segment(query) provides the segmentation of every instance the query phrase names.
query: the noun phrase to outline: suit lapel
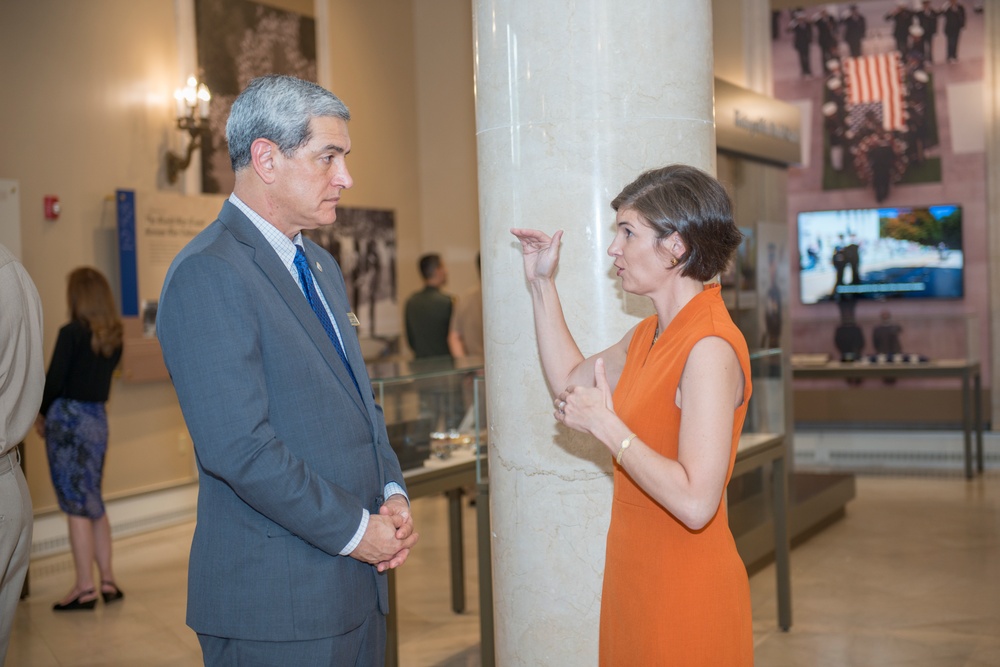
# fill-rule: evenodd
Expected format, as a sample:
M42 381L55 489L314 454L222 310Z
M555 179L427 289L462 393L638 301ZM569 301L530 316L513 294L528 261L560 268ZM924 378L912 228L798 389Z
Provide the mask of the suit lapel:
M224 205L219 217L237 240L252 248L254 261L280 295L325 360L331 370L360 409L371 416L365 401L359 394L346 368L316 315L312 310L300 288L267 241L239 209L227 201ZM337 317L337 323L346 342L342 317ZM320 286L329 302L331 292L324 285ZM336 317L338 308L331 302L331 307ZM357 346L356 337L353 344ZM362 373L361 378L368 377Z
M351 308L342 281L335 280L335 275L340 275L340 269L332 258L328 257L310 240L304 238L304 249L316 282L323 293L332 311L344 345L345 352L354 374L360 385L368 382L368 376L355 326L349 321L347 314ZM374 424L375 420L374 407L374 398L371 391L366 391L362 387L362 398Z

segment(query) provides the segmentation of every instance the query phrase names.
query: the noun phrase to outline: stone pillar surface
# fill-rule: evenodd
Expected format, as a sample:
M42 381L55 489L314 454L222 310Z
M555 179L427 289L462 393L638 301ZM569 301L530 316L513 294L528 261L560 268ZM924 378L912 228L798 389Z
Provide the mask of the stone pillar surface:
M584 354L594 354L616 342L643 316L652 312L647 300L622 293L606 251L614 233L614 215L608 203L625 185L646 169L682 161L715 173L711 3L701 0L642 1L636 0L474 0L476 112L489 423L489 471L497 665L596 665L601 586L612 490L610 457L600 442L557 425L537 352L529 292L524 281L520 249L509 227L566 230L557 282L570 329Z

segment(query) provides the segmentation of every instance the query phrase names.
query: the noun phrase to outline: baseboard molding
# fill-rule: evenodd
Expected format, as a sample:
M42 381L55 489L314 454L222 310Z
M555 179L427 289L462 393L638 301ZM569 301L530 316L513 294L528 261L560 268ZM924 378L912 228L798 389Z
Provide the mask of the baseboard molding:
M198 491L197 482L105 502L113 537L117 538L146 532L195 519ZM32 560L70 551L66 515L60 512L50 512L34 516L31 555Z
M838 470L859 472L930 471L964 472L964 436L962 430L944 431L939 430L917 431L909 430L895 431L875 430L869 431L822 429L796 430L794 438L794 469ZM983 457L985 470L1000 469L1000 433L986 432L983 437Z

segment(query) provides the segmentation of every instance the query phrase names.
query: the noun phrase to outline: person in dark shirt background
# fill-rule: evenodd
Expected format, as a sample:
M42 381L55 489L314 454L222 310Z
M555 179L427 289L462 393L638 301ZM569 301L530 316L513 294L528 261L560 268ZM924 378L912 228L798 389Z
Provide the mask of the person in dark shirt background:
M102 473L108 439L108 429L105 405L109 395L112 374L121 357L123 329L108 282L98 270L85 267L70 272L67 293L70 321L60 329L46 379L36 430L45 440L50 472L60 509L68 515L69 533L76 574L74 588L52 608L57 611L94 609L99 593L106 603L122 599L123 593L116 585L111 564L111 531L101 494ZM96 561L100 575L99 592L93 581L93 565Z
M812 25L805 16L801 9L792 11L792 18L788 26L788 30L793 33L794 37L793 41L795 49L799 55L801 74L803 77L808 78L812 76L810 59L810 48L813 38L812 34L813 30Z
M416 359L449 356L448 335L453 306L453 298L440 289L447 283L448 274L440 255L432 253L421 256L419 260L419 269L424 282L424 288L410 296L405 306L405 325L407 341Z
M848 45L851 57L859 57L862 53L862 41L866 32L866 20L864 16L860 14L856 4L850 5L849 13L842 21L845 41Z
M933 38L937 32L939 15L931 6L930 0L923 0L921 9L917 14L917 18L920 26L924 32L923 40L924 52L924 56L927 63L933 63Z
M952 63L957 62L958 58L957 54L960 34L966 23L966 13L963 5L955 0L948 0L939 13L944 17L944 30L947 40L947 62Z
M896 44L896 50L902 54L906 54L909 34L909 29L914 16L914 12L907 8L904 0L898 0L896 6L889 12L885 16L885 20L893 23L893 34Z
M821 61L824 73L829 73L831 69L830 64L839 58L839 37L838 33L839 27L837 19L823 7L818 16L814 18L821 55Z

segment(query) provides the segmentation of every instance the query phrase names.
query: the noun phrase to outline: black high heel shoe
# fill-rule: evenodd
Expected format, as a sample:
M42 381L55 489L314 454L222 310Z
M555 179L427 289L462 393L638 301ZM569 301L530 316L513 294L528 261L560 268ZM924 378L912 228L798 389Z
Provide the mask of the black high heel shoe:
M52 606L54 611L92 610L95 608L97 600L96 596L92 600L83 601L80 599L86 596L94 595L94 589L89 589L80 593L72 600L64 604L56 603Z
M124 594L117 586L114 582L108 581L101 581L102 590L101 593L104 603L110 603L124 598ZM103 590L104 585L114 587L114 592L110 593Z

